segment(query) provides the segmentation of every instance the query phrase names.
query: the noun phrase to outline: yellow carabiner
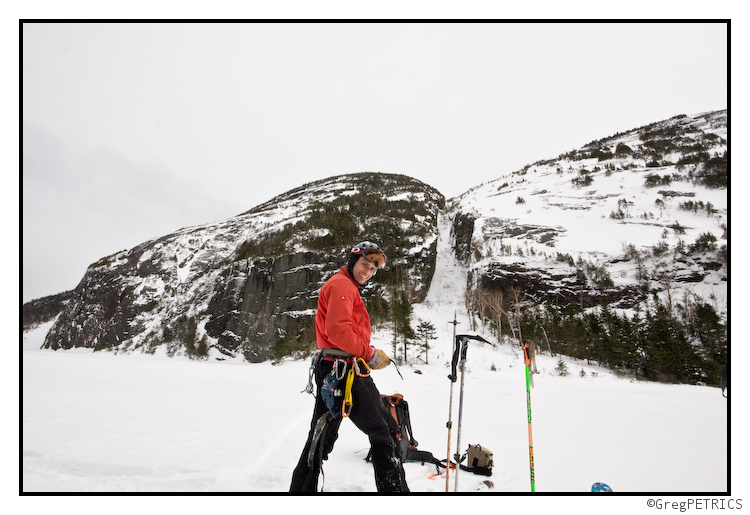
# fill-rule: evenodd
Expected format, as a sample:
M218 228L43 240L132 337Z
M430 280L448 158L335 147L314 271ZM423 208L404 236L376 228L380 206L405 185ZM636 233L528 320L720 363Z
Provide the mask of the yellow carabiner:
M350 413L353 406L352 386L354 381L355 375L354 369L350 368L347 374L345 387L344 394L344 398L342 406L342 417L348 417Z

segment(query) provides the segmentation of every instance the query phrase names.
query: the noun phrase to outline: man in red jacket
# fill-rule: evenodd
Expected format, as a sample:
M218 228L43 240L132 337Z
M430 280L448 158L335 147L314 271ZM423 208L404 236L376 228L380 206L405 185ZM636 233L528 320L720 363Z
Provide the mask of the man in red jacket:
M386 256L375 243L363 242L351 249L347 265L341 267L321 288L315 320L317 343L320 350L316 356L314 368L317 390L314 412L308 439L292 478L290 492L315 492L322 464L333 448L341 421L347 416L369 437L377 491L382 492L408 492L399 447L395 442L396 424L384 405L369 372L386 367L391 362L383 351L370 345L370 318L360 294L363 287L386 262ZM353 370L354 380L347 389L349 370Z

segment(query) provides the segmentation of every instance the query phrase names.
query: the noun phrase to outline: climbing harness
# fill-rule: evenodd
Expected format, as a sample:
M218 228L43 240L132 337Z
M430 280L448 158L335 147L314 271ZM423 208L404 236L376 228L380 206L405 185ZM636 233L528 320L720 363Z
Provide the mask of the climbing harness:
M313 470L317 461L324 485L325 477L322 465L325 443L325 434L329 423L339 417L346 418L350 416L354 405L353 388L355 378L359 377L363 378L371 376L371 369L364 359L334 348L327 348L321 350L314 355L311 361L307 387L301 392L315 395L315 389L313 383L313 378L322 361L331 362L331 370L322 380L320 391L321 398L327 409L318 419L315 424L307 456L308 469ZM341 402L341 410L336 410L337 402ZM312 477L308 477L305 484L313 480Z
M321 386L321 398L328 409L317 419L313 432L310 446L307 456L308 469L313 470L317 461L323 482L321 486L321 492L325 481L325 476L322 465L325 443L324 436L329 423L339 416L343 418L348 417L353 407L353 400L352 389L355 377L367 377L370 373L370 368L362 358L355 358L349 354L337 349L323 349L314 356L311 364L308 384L304 392L314 394L313 379L317 365L318 367L321 361L331 361L331 371L323 378ZM340 412L336 411L337 402L343 398ZM308 477L308 481L313 479Z

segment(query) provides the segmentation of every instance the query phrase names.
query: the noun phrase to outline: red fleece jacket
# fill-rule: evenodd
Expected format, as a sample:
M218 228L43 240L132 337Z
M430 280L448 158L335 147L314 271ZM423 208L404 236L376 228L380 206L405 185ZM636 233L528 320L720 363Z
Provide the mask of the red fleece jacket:
M370 318L360 294L360 289L358 285L349 274L346 266L342 266L321 288L318 301L318 308L315 319L317 342L318 348L337 348L368 361L373 357L375 350L370 344L371 333Z

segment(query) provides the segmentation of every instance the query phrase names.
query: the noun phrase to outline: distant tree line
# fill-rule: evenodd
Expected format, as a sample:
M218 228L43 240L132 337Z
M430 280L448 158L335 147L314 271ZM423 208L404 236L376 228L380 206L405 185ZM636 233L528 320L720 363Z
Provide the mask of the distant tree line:
M526 332L542 345L546 344L550 352L563 354L605 366L617 371L634 374L636 378L671 383L703 384L718 385L727 353L727 339L726 330L714 308L709 304L698 301L676 314L655 295L651 307L630 317L620 314L606 306L583 313L557 309L550 304L540 311L537 320L527 320Z
M539 305L530 302L519 288L512 287L506 290L495 288L475 289L467 298L471 312L494 331L498 337L508 334L513 340L532 339L536 342L538 352L548 352L553 356L561 354L610 368L620 374L633 374L636 378L669 383L706 384L715 386L719 384L722 369L727 359L728 340L726 326L713 306L699 298L686 296L683 302L671 307L664 303L655 292L650 300L638 306L632 316L617 312L604 302L596 309L582 310L574 305L559 307L550 302Z

